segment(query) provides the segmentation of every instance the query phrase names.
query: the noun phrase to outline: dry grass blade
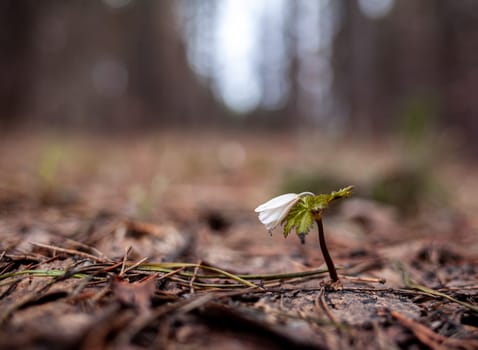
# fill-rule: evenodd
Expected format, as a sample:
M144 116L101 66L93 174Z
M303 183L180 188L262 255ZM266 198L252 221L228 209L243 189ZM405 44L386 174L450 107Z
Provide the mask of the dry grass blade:
M201 263L201 261L198 261L198 266L195 268L194 269L193 275L190 280L190 293L193 294L194 294L194 282L197 276L199 268L199 266Z
M179 273L185 269L185 267L181 267L168 273L162 276L158 277L158 281L164 279L168 278L174 275Z
M8 279L9 278L19 276L27 275L39 277L61 277L68 273L64 270L55 270L26 270L18 271L7 273L0 275L0 280ZM89 275L81 273L73 273L70 277L77 278L85 278ZM0 283L0 286L8 284L9 283Z
M399 268L402 274L402 279L406 287L417 290L429 296L436 298L442 298L460 305L465 307L474 312L474 313L478 313L478 306L476 306L466 302L464 302L444 293L435 290L419 284L411 280L408 274L405 270L403 266L399 265Z
M123 276L125 271L127 259L128 259L128 256L132 249L132 247L130 246L126 248L125 253L123 256L121 267L121 269L119 273L119 276Z
M130 273L158 272L165 273L158 279L172 278L182 285L188 285L190 289L194 287L205 289L235 289L243 287L260 289L262 288L249 280L257 280L261 282L261 286L269 288L280 285L284 281L291 283L299 283L320 275L328 273L325 269L290 273L266 274L236 275L216 267L195 263L174 262L158 263L144 263L146 257L134 263L127 263L125 256L121 261L117 262L109 261L104 263L101 258L97 263L87 265L77 269L73 275L67 277L80 278L88 278L98 280L104 280L109 272L113 272L120 268L119 275L124 276ZM65 276L65 271L56 269L44 270L46 269L29 269L25 270L0 274L0 280L5 280L14 277L25 275L39 277L58 277ZM237 284L229 283L225 284L197 281L197 279L229 279L238 283ZM39 244L41 246L58 251L66 252L70 254L77 253L75 251L47 245ZM212 271L214 274L199 274L198 271L202 269ZM89 254L83 253L80 257L90 260L93 259ZM3 281L0 286L13 283L9 281ZM184 271L189 268L193 268L192 272Z
M410 283L409 287L417 290L427 294L428 295L445 299L463 306L476 313L478 313L478 306L473 305L469 303L461 301L451 296L441 292L432 289L415 283Z
M385 284L386 282L386 280L382 278L364 277L359 277L343 275L339 275L340 278L346 280L353 282L360 283L372 283Z
M148 257L144 257L135 263L133 265L129 266L122 271L123 273L123 274L135 269L137 267L144 263L147 259L148 261Z
M256 285L254 283L250 282L239 276L228 272L219 268L214 267L206 265L201 265L194 263L177 263L173 262L171 263L158 263L156 264L152 263L144 264L138 267L139 268L148 270L152 271L165 272L165 269L178 268L182 267L189 268L187 267L193 268L197 267L201 269L208 270L217 273L249 287L253 287L260 288ZM191 277L192 275L188 276Z
M61 252L70 255L74 256L78 256L95 261L99 263L104 263L108 262L108 260L86 253L76 250L72 249L68 249L50 245L36 242L30 242L32 245L53 251L54 252Z
M244 280L262 280L266 281L275 280L289 280L295 278L303 278L321 275L329 273L327 269L318 269L316 270L309 270L300 272L284 273L256 274L238 274L237 276ZM143 264L136 269L144 271L166 272L170 272L172 268L180 266L189 267L195 267L199 264L178 262L171 262L167 263L149 263ZM225 278L229 277L223 274L206 275L196 274L196 278L216 278L218 279ZM185 277L192 277L195 273L183 272L180 274ZM205 265L200 265L201 267Z

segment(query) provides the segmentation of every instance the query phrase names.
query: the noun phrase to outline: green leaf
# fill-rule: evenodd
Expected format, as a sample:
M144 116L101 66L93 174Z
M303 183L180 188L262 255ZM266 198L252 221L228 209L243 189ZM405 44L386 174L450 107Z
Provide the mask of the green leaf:
M289 215L284 219L285 223L283 231L284 237L287 238L287 237L294 226L295 222L294 219L289 218L290 214L289 212Z
M284 223L284 236L287 237L293 228L297 234L303 233L307 234L311 227L313 223L313 216L309 208L308 198L313 196L308 196L300 199L296 204L289 212L283 222Z
M298 234L302 233L307 234L309 231L313 223L313 218L312 214L308 211L303 211L297 218L297 223L295 227L296 233Z
M308 207L311 211L316 212L322 211L328 207L329 203L331 200L331 195L327 194L322 194L315 196L311 196L308 201Z
M287 215L281 223L283 226L283 231L284 237L288 237L291 231L295 230L296 234L300 236L302 234L307 235L313 225L315 219L320 218L325 209L329 206L330 202L336 199L344 198L350 196L352 192L353 186L349 186L337 191L334 191L329 194L323 194L312 196L313 195L303 197L292 207Z
M352 193L354 187L352 186L348 186L346 187L341 189L337 191L334 191L329 195L333 198L331 200L349 197L353 194Z

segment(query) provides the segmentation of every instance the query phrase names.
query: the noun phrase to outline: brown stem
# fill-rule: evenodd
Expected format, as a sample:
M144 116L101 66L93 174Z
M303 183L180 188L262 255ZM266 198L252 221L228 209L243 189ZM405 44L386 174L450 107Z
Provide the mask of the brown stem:
M322 253L328 269L330 277L333 283L334 282L340 281L339 280L335 266L326 246L325 237L323 226L321 217L320 219L316 219L316 220L318 227L318 233L319 241Z

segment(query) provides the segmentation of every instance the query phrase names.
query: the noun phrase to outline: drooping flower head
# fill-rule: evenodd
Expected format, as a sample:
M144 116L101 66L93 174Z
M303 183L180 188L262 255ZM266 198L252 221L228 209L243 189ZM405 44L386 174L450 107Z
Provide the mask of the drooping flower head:
M293 193L289 193L278 196L258 206L255 210L259 215L259 220L265 225L269 232L273 231L278 225L283 225L283 233L286 238L293 229L295 231L303 243L305 238L315 221L320 220L324 211L329 205L334 200L350 196L354 186L349 186L336 191L334 191L329 194L324 194L316 195L310 192L304 192L297 194Z
M270 200L258 206L255 210L258 214L260 222L265 225L269 232L275 229L284 219L288 214L292 207L299 201L302 196L307 195L315 195L310 192L304 192L299 194L291 193L284 194L273 198Z

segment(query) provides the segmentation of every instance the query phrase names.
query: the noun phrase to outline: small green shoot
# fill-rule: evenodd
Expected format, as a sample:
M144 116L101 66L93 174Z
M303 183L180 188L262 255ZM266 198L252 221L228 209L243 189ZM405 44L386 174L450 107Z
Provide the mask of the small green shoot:
M324 212L334 200L348 197L352 194L353 186L349 186L336 191L334 191L329 194L322 194L316 195L309 192L305 192L298 194L286 194L276 197L265 203L257 207L255 211L259 213L259 220L271 231L278 225L283 226L283 231L284 237L288 236L293 229L304 244L305 237L309 232L315 220L317 225L319 241L324 259L327 265L332 283L339 283L339 279L333 262L327 249L322 221L322 217Z

